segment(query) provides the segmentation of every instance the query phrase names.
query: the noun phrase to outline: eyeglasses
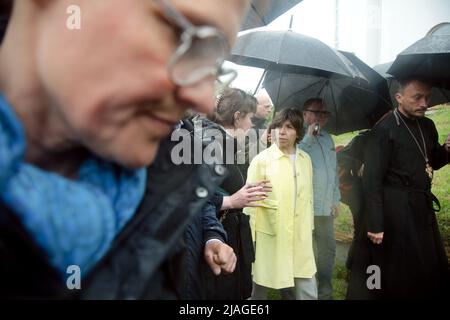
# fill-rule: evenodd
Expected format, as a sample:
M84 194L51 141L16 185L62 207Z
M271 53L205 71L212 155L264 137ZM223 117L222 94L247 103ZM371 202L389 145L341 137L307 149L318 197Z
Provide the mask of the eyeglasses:
M322 111L306 109L305 111L308 111L313 113L317 116L322 117L328 117L330 116L330 112L328 111Z
M170 78L177 86L188 86L199 82L210 76L216 77L222 86L227 86L237 77L237 72L232 69L224 69L222 65L229 51L229 45L223 33L217 28L210 26L195 26L173 6L165 0L155 0L160 7L168 21L176 26L182 31L178 47L170 59L167 67ZM227 79L222 81L218 77Z

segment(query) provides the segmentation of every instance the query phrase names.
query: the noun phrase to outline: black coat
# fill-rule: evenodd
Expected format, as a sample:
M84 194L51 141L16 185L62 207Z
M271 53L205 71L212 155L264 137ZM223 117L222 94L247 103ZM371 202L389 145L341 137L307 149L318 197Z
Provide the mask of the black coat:
M351 299L391 298L417 298L442 297L450 288L448 263L440 236L433 207L433 198L430 181L425 170L425 161L412 137L401 120L392 113L377 125L372 131L366 145L364 162L363 189L365 201L362 220L362 227L355 239L354 254L347 296ZM434 169L439 169L449 161L449 157L444 148L438 145L438 136L434 123L426 117L418 120L424 136L429 162ZM366 273L368 265L379 265L381 272L381 289L367 290L366 282L370 274ZM417 122L402 116L418 141L422 144L422 140ZM381 245L372 244L367 237L367 231L375 233L384 232L384 237Z
M206 299L223 300L233 299L236 300L247 299L251 294L252 287L251 266L254 259L254 251L249 220L249 217L242 212L242 208L218 212L219 217L227 234L228 241L227 242L233 249L237 257L237 264L234 272L230 274L222 274L218 276L214 275L211 270L207 267L204 273L206 277ZM244 159L243 163L238 163L238 154L245 152L245 146L238 145L237 140L228 135L222 128L207 120L203 120L203 127L215 128L221 131L221 136L215 137L217 141L222 147L221 161L227 170L227 176L220 186L221 192L225 195L230 195L236 192L245 185L247 169L249 164L245 153L240 159ZM234 145L232 150L225 147ZM233 160L229 163L227 160Z
M214 165L174 165L170 159L171 151L175 143L168 139L161 144L154 163L148 170L148 177L145 195L137 211L115 239L110 249L100 262L81 281L82 290L68 291L63 278L50 266L44 252L35 243L12 213L6 208L0 206L0 297L15 298L70 298L93 299L175 299L180 297L177 287L180 275L185 271L181 269L185 252L180 244L185 229L192 217L200 211L202 207L224 178Z

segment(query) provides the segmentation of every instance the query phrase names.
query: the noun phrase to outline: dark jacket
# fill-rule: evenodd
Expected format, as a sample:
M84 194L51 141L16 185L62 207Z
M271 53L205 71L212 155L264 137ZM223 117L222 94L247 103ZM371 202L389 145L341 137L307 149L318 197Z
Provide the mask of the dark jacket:
M264 118L260 118L255 116L255 117L252 118L253 129L259 130L263 129L267 129L267 124L265 123L268 121Z
M0 297L17 298L25 297L36 298L63 298L72 297L84 299L174 299L179 297L176 284L180 273L179 267L184 253L180 244L185 228L194 215L199 212L223 178L221 174L224 170L217 170L214 165L205 164L186 166L173 164L170 157L172 149L176 143L167 139L161 145L154 163L148 170L148 178L145 196L135 214L116 238L108 252L100 262L81 281L81 290L69 291L65 286L65 281L59 277L49 265L43 252L35 244L12 214L4 207L0 212L0 265L2 269L0 275Z
M180 284L180 293L182 299L196 300L205 299L205 283L203 275L204 268L209 268L204 257L204 248L207 241L213 239L217 239L225 243L227 238L226 233L216 214L216 207L220 208L222 201L215 202L213 201L208 201L200 213L196 215L187 228L184 235L184 239L186 248L186 253L184 261L183 272L184 276ZM222 200L222 195L216 198Z
M208 267L204 272L206 279L206 298L215 300L232 299L247 299L251 294L252 285L251 270L251 265L254 260L254 251L249 221L249 217L242 212L242 208L230 210L220 211L218 215L227 234L228 239L227 243L232 247L237 257L237 264L234 272L230 274L223 274L216 276ZM221 161L227 170L227 176L220 186L220 192L224 195L232 195L245 185L248 165L248 157L241 157L247 160L242 164L237 164L237 154L240 152L245 152L245 146L239 146L236 140L230 136L219 126L206 120L203 127L211 127L221 131L221 136L217 138L219 143L222 147ZM226 146L234 145L233 150L227 150ZM226 159L231 159L233 163L228 163Z
M203 274L205 268L209 268L206 263L204 256L204 250L206 242L211 239L217 239L225 243L227 238L226 233L217 217L217 212L222 205L223 199L223 195L216 192L211 198L193 218L186 229L183 238L184 242L183 244L185 252L182 265L183 275L178 283L179 290L181 299L188 300L198 300L206 298L205 285ZM181 128L186 130L190 138L194 139L195 135L193 118L182 120ZM207 144L202 141L202 145L201 152L203 152ZM192 143L191 148L198 152ZM196 136L201 140L202 136ZM224 176L227 176L224 168Z

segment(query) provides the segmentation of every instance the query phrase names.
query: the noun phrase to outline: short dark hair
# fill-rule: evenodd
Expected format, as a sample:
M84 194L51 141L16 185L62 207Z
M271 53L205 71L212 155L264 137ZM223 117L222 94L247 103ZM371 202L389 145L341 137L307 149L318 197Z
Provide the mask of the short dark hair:
M297 108L285 108L275 115L275 117L269 126L268 130L270 131L282 127L283 123L290 121L296 131L297 135L296 143L300 142L303 138L304 134L303 119L302 112Z
M238 111L245 117L249 113L255 113L257 106L257 102L256 98L251 95L240 89L234 88L225 88L221 93L218 98L216 105L216 108L213 114L208 115L208 118L212 121L217 123L225 127L234 127L235 123L234 114Z
M414 81L418 81L426 84L429 86L431 86L430 82L427 80L421 77L417 76L413 76L409 77L401 78L397 79L399 85L398 88L397 92L400 92L404 90L410 83Z
M326 106L325 105L322 98L318 97L312 97L314 98L309 98L309 99L305 101L302 107L302 111L306 111L309 107L315 104L320 104L324 106Z

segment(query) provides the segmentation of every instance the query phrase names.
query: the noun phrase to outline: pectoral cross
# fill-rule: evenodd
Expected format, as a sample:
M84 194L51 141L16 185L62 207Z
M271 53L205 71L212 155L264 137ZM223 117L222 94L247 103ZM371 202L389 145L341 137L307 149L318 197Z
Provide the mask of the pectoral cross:
M433 178L433 169L429 164L427 161L425 170L428 175L431 181Z

